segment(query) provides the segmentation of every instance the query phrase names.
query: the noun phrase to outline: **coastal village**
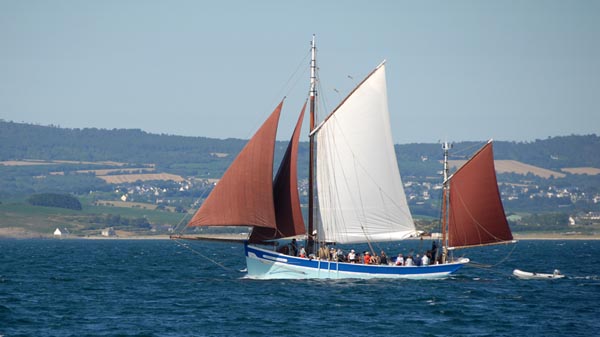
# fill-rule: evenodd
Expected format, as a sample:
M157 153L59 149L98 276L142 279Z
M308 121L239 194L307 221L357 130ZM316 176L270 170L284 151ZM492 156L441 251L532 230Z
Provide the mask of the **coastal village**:
M166 188L163 183L140 182L118 185L114 192L122 202L130 202L149 203L168 208L173 211L182 211L182 207L189 206L181 203L191 194L200 193L205 196L214 185L218 184L218 179L200 179L192 178L175 182ZM577 186L565 187L549 184L542 186L537 184L515 183L504 183L500 182L499 186L502 198L505 202L517 200L555 200L560 207L566 207L572 204L579 203L600 204L600 193L587 193ZM427 181L407 180L404 181L405 191L410 204L420 205L428 203L439 197L442 187L441 183L434 183ZM306 197L308 193L308 179L301 179L299 183L299 192L301 197ZM195 207L199 205L201 200L197 200L190 206ZM144 207L141 203L139 207Z
M98 204L105 204L115 206L145 208L143 207L159 208L181 213L192 212L201 204L202 198L197 198L198 195L206 196L214 186L218 183L218 179L182 179L167 186L162 182L142 182L123 184L115 188L114 195L119 200L107 201L97 201ZM541 203L548 202L557 205L557 210L565 209L573 205L596 205L600 203L600 193L587 193L577 186L565 187L549 183L544 185L534 184L500 182L499 186L502 198L507 205L518 202ZM427 205L433 207L440 200L442 184L409 178L404 181L404 187L410 207L415 207ZM600 225L600 212L580 212L569 212L568 225ZM300 179L299 184L299 193L304 205L307 201L308 189L308 179ZM508 215L511 211L510 206L506 206ZM159 230L164 231L165 227Z
M76 175L93 175L107 182L108 189L90 189L87 193L79 195L87 203L101 208L100 213L74 225L67 222L50 225L47 234L60 238L90 236L102 238L124 237L134 235L167 235L177 232L198 208L220 179L175 174L163 169L157 169L154 164L139 164L133 169L123 163L97 163L105 165L118 165L113 169L80 170L77 165L98 165L94 163L85 163L61 161L63 171L51 171L46 175L35 175L34 180L41 181ZM578 183L578 177L593 177L600 174L600 169L552 171L513 161L496 161L499 188L507 217L515 232L545 232L594 235L600 232L600 192L590 184ZM436 220L440 218L440 209L442 188L441 177L434 174L430 176L403 176L403 184L408 203L420 229L433 232L437 227ZM308 180L302 177L298 184L301 205L308 207ZM34 160L25 160L17 162L0 162L6 167L31 167L48 163ZM170 213L173 220L157 221L146 218L153 212ZM6 229L9 236L29 236L38 234L15 234ZM553 216L552 227L547 226L547 218ZM518 173L514 170L522 167L526 169ZM133 211L130 215L118 216ZM454 166L462 165L457 161ZM567 174L571 177L563 180Z

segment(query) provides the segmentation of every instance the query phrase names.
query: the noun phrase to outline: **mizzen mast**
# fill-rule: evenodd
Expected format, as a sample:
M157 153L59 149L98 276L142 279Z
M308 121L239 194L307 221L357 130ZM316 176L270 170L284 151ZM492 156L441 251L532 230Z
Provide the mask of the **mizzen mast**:
M443 187L442 191L443 195L442 204L442 263L446 263L448 255L448 239L447 241L448 233L447 227L448 225L448 204L449 182L448 180L449 176L449 166L448 162L449 150L452 146L449 142L445 142L442 144L443 154Z

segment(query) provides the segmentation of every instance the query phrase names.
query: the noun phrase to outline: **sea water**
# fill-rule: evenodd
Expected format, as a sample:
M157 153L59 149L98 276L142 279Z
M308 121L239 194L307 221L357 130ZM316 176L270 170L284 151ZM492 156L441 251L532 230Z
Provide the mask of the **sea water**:
M459 251L478 263L465 267L449 279L438 280L252 280L244 278L245 263L242 245L229 243L188 242L183 245L169 240L0 240L0 336L350 336L596 336L600 331L600 241L522 241L513 246L498 246ZM559 268L567 277L559 280L519 280L510 275L515 268L528 271L549 272ZM424 244L417 241L375 248L385 250L391 255L424 249Z

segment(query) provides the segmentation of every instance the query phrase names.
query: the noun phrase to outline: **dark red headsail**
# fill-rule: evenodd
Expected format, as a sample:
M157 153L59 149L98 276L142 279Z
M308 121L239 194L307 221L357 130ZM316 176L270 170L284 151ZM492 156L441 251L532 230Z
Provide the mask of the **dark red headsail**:
M276 219L274 207L273 186L273 172L274 152L277 128L283 101L282 101L242 150L217 184L211 193L188 224L188 226L252 226L272 228L276 228Z
M306 232L300 205L297 182L297 162L299 141L306 104L305 104L302 109L290 141L274 182L274 197L277 229L255 227L253 230L249 241L253 243L257 243L269 240L306 234Z

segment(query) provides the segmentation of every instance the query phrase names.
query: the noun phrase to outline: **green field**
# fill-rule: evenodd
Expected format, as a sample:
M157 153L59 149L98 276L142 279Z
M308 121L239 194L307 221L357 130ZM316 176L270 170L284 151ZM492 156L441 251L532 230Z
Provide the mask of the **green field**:
M73 237L100 235L102 229L110 227L135 235L146 235L169 234L169 228L173 227L180 230L190 218L191 214L174 212L164 209L150 209L156 205L150 203L146 209L139 203L114 203L120 206L129 205L132 207L99 206L94 204L94 198L87 195L79 198L83 207L81 211L61 208L37 206L30 205L25 199L6 199L0 200L0 237L51 237L56 228L67 228ZM513 232L520 234L538 234L561 233L589 235L598 235L600 231L600 224L580 224L576 226L569 226L567 216L561 213L548 213L542 214L521 213L508 216ZM439 218L424 216L414 216L417 229L427 232L440 232ZM304 206L302 212L307 213Z
M136 219L145 219L152 227L175 226L182 221L188 220L189 216L184 219L186 214L157 210L103 206L96 206L84 202L82 211L78 211L60 208L36 206L30 205L23 200L2 200L0 207L0 228L21 228L26 231L43 235L51 235L56 228L67 228L74 235L97 235L102 228L111 227L143 234L165 234L166 231L150 232L150 228L141 228L131 225L119 223L118 219L122 222L132 221ZM111 224L112 218L118 221Z

